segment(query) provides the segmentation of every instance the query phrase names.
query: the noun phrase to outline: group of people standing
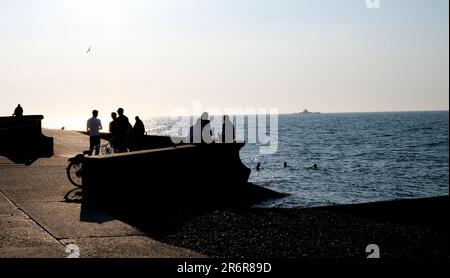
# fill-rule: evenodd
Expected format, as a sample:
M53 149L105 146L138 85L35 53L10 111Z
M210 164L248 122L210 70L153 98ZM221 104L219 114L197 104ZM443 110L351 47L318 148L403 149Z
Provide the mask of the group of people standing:
M145 134L145 128L141 119L137 115L135 118L135 123L133 127L130 123L128 117L124 115L124 108L119 108L117 112L112 112L111 115L112 120L109 124L110 139L110 143L115 152L126 152L132 149L139 144L140 141ZM92 110L92 117L87 122L87 130L90 136L90 150L95 150L95 154L99 155L100 135L100 131L103 127L100 119L98 119L98 110Z
M137 116L135 118L135 123L133 127L130 123L128 117L124 115L124 108L119 108L117 112L112 112L111 115L112 121L109 123L110 143L115 152L121 153L134 150L138 150L145 135L145 126L141 119ZM195 124L190 127L189 138L189 143L214 143L214 132L210 125L209 114L205 111L201 117L197 120ZM99 153L99 148L101 140L99 131L103 129L101 121L98 117L99 112L96 110L92 110L92 117L87 122L87 130L90 136L90 150L95 152L97 156ZM233 143L236 141L235 128L228 115L223 116L222 130L220 138L222 143Z

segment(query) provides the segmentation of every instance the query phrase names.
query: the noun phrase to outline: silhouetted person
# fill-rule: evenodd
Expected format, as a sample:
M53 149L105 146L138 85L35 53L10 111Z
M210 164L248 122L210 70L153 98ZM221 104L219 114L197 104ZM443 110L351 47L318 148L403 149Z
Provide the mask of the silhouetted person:
M92 116L87 122L87 131L89 132L90 138L90 144L89 151L90 149L89 155L92 155L92 152L95 148L95 155L99 155L100 137L100 130L102 129L102 125L100 119L96 118L98 117L98 113L97 109L92 111Z
M23 109L19 103L17 107L16 107L12 116L18 117L22 117L23 115Z
M110 131L111 135L114 135L117 131L117 114L116 112L112 112L111 115L112 120L109 124L109 133Z
M205 111L200 118L196 120L195 124L190 127L189 136L189 142L192 143L211 143L213 142L212 133L210 125L209 114Z
M145 135L145 129L144 124L141 119L137 116L135 118L135 125L133 127L133 135L137 137L141 137Z
M224 115L223 117L222 130L222 143L231 143L235 142L235 128L233 124L230 120L228 115Z
M259 171L263 168L261 168L261 163L258 162L256 168L257 171Z
M190 125L189 134L189 143L201 143L201 118L198 118L195 123L191 126Z
M117 122L117 134L116 139L117 137L116 143L118 152L127 152L128 134L129 136L130 126L131 126L128 119L124 114L124 112L123 108L119 108L117 112L118 116L116 120Z
M109 124L110 140L111 147L113 148L114 152L117 152L116 144L117 136L117 114L116 112L112 112L111 115L112 120Z
M284 162L283 166L284 166L285 169L288 165L287 162Z
M131 135L130 138L130 144L129 148L133 151L142 149L141 148L142 143L145 135L145 129L144 124L137 115L135 118L135 123L132 129Z
M201 118L201 132L202 138L201 136L202 142L203 143L212 143L213 141L212 131L211 128L210 124L209 115L207 112L203 112Z

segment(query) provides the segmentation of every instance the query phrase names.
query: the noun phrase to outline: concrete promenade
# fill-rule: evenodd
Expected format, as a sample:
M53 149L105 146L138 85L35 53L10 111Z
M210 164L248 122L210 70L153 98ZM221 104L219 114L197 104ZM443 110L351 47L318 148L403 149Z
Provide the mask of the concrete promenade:
M71 243L77 244L80 248L80 257L92 257L101 258L105 257L162 258L195 258L204 256L194 251L176 247L156 241L134 227L115 219L94 209L82 207L80 203L68 203L64 201L64 195L74 188L67 179L65 169L67 162L67 158L81 152L89 145L87 136L71 131L43 130L44 135L54 137L55 156L48 158L41 158L28 165L15 163L0 155L0 257L67 257L66 246Z

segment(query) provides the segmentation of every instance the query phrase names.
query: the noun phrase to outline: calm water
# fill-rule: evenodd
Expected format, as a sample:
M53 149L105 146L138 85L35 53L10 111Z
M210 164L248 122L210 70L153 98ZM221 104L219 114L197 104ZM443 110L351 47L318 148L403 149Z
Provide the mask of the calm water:
M279 145L278 152L271 156L258 156L254 151L254 147L248 145L241 155L247 165L254 168L255 161L260 161L265 169L260 172L252 172L251 181L276 190L292 193L293 195L276 203L268 204L288 207L295 206L312 206L333 203L353 203L404 198L434 196L448 194L449 170L448 130L449 124L448 112L425 112L421 113L385 113L339 114L280 116ZM318 163L319 170L308 170L304 168ZM285 169L282 165L283 161L288 162L289 167Z
M259 155L258 144L247 144L241 151L241 159L252 171L250 182L279 191L290 193L290 197L265 203L261 206L276 206L285 207L326 205L334 203L343 204L395 199L449 195L449 147L449 112L400 112L398 113L358 113L336 114L294 115L279 115L278 151L271 155ZM152 134L169 134L174 123L166 118L152 118L145 121L148 132ZM254 169L259 161L264 169L258 172ZM318 164L319 170L306 169L314 163ZM248 126L238 126L238 128L247 130ZM288 162L288 168L283 167L284 162Z
M263 206L280 206L284 207L303 206L314 206L335 203L353 203L403 198L424 197L442 195L448 195L449 169L449 116L448 112L410 112L406 113L363 113L300 115L279 115L278 151L271 155L259 155L258 144L248 144L241 150L241 159L252 171L250 181L256 184L293 195L280 200L265 203ZM160 118L147 121L148 130L152 133L169 134L168 126L174 125L168 119ZM315 163L319 165L319 170L306 169ZM263 170L255 171L257 162L262 164ZM283 167L284 162L288 162L288 168ZM247 125L237 127L248 129Z

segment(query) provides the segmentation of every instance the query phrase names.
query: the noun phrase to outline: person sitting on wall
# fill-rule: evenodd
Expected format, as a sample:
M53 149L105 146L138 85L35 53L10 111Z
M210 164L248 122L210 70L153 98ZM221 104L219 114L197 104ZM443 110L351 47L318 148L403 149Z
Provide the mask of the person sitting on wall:
M189 142L192 143L205 143L209 144L213 142L212 131L210 125L209 114L206 112L204 112L201 117L202 118L197 119L195 124L190 127L189 136Z
M202 143L206 143L209 144L213 142L213 137L212 130L210 124L209 114L207 112L203 112L201 118L201 127Z
M131 141L130 148L133 150L140 150L141 148L142 142L145 135L145 128L144 124L141 119L137 116L135 118L135 123L132 129L132 131L130 141Z
M201 143L201 118L198 118L195 123L191 126L190 125L189 134L189 138L188 143Z
M223 117L222 132L222 143L234 143L236 139L235 136L235 128L233 124L230 120L228 115L224 115Z
M19 103L17 107L16 107L12 116L18 117L22 117L23 115L23 109Z
M141 137L145 135L145 127L143 122L137 115L135 118L135 125L133 127L133 135L137 137Z

